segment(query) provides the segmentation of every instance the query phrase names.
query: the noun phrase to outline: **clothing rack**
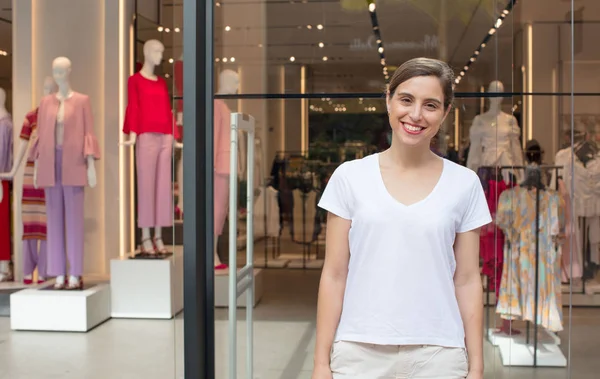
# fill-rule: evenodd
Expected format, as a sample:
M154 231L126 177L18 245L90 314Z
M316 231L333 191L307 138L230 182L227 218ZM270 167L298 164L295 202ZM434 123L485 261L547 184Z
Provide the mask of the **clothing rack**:
M538 323L539 285L539 189L536 188L535 217L535 290L534 302L533 343L533 367L537 367L538 339ZM532 167L531 165L529 166L481 166L480 168L486 169L499 170L501 175L503 170L524 170ZM562 166L542 165L534 165L540 170L544 169L555 170L558 175L558 170L563 168ZM526 339L526 343L530 344L530 322L527 320ZM489 330L489 317L487 317L486 324L486 330ZM489 291L486 291L487 295L487 303L489 306ZM558 190L558 181L556 184ZM489 277L488 279L488 287L489 285Z

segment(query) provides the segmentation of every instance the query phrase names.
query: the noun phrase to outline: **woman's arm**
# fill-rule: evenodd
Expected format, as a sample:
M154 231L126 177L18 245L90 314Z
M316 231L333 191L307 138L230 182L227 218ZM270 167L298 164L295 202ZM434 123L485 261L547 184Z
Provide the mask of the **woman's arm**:
M455 290L459 308L465 331L466 346L469 357L469 379L476 379L483 378L483 292L479 266L479 241L480 228L463 233L457 233L454 248L457 265L454 278Z
M334 337L338 326L341 313L349 262L349 246L348 237L351 221L337 216L332 213L328 213L326 236L326 252L323 270L321 276L318 297L315 356L314 354L315 372L322 368L329 372L330 358L330 353Z

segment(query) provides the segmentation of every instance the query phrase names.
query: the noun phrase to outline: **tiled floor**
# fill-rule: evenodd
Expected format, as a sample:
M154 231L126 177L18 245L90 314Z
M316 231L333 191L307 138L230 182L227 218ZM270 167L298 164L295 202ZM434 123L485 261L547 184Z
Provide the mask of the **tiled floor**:
M170 321L112 320L86 334L58 333L10 332L9 318L0 318L0 379L137 379L160 379L183 378L182 329L182 317ZM264 278L266 291L261 302L255 309L255 379L309 379L314 341L316 297L319 273L315 270L268 270ZM570 377L567 369L506 368L501 365L499 353L486 342L486 379L561 379L565 378L586 379L598 379L600 370L600 309L574 309L571 344L572 357ZM217 379L227 379L227 312L223 308L216 311L216 333ZM245 350L245 322L238 321L239 339L238 356L239 378L244 378ZM566 351L568 338L566 332L561 335ZM245 311L238 311L238 318L243 321Z

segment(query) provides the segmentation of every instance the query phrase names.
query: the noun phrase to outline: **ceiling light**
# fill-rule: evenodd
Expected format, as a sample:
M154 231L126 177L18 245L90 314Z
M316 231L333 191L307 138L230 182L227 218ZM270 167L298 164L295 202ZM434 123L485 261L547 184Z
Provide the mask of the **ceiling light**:
M380 52L378 53L383 53L384 52L384 48L383 47L379 47L378 51Z
M324 28L322 24L318 24L317 27L317 29L322 30Z
M215 62L219 62L221 60L219 58L215 58Z
M328 59L327 55L326 57L325 55L322 59L323 61L327 61Z
M165 32L168 33L170 32L170 29L169 28L165 28Z
M179 27L175 27L174 30L177 34L178 33L180 32L180 28Z
M230 31L231 29L231 27L230 26L226 26L225 29L225 31Z
M502 25L503 21L500 17L496 22L497 23L493 26L496 28L498 28Z
M476 50L474 53L476 56L480 54L479 50Z
M161 32L165 29L161 26L160 26L157 28L158 32Z
M307 25L307 27L306 25L307 29L310 29L308 30L312 29L312 25Z
M235 62L235 57L231 57L230 60L230 62Z
M290 59L291 62L294 62L295 61L295 57L293 56L291 56Z
M325 47L324 46L324 43L323 42L319 42L318 46L321 48Z
M369 10L370 12L374 12L376 8L376 4L373 2L369 4Z
M170 62L168 63L173 63L174 61L173 57L172 59L171 57L168 61Z
M491 28L488 33L490 35L491 35L495 34L496 30L496 28Z
M261 48L263 47L263 44L258 44L258 47Z
M475 57L471 57L470 60L470 62L475 62L476 58Z
M169 78L170 76L169 72L168 74L167 72L165 75L166 78Z
M220 2L216 2L215 5L216 7L220 7L221 5L221 3Z
M228 58L225 57L221 60L225 63L228 61Z
M468 71L469 67L467 66L465 66L463 67L464 71Z

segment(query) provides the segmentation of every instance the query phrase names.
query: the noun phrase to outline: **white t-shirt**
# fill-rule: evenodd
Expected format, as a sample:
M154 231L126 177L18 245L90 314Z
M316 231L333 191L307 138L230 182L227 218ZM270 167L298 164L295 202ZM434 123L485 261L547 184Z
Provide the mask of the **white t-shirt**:
M457 347L464 347L464 329L457 302L453 279L456 265L453 247L456 233L466 232L487 224L492 221L480 180L472 170L445 160L441 177L431 193L423 200L408 206L403 205L390 195L384 184L379 166L379 153L360 159L344 162L333 173L319 202L320 207L352 222L349 234L350 259L342 312L335 339L385 345L407 345L418 344Z

